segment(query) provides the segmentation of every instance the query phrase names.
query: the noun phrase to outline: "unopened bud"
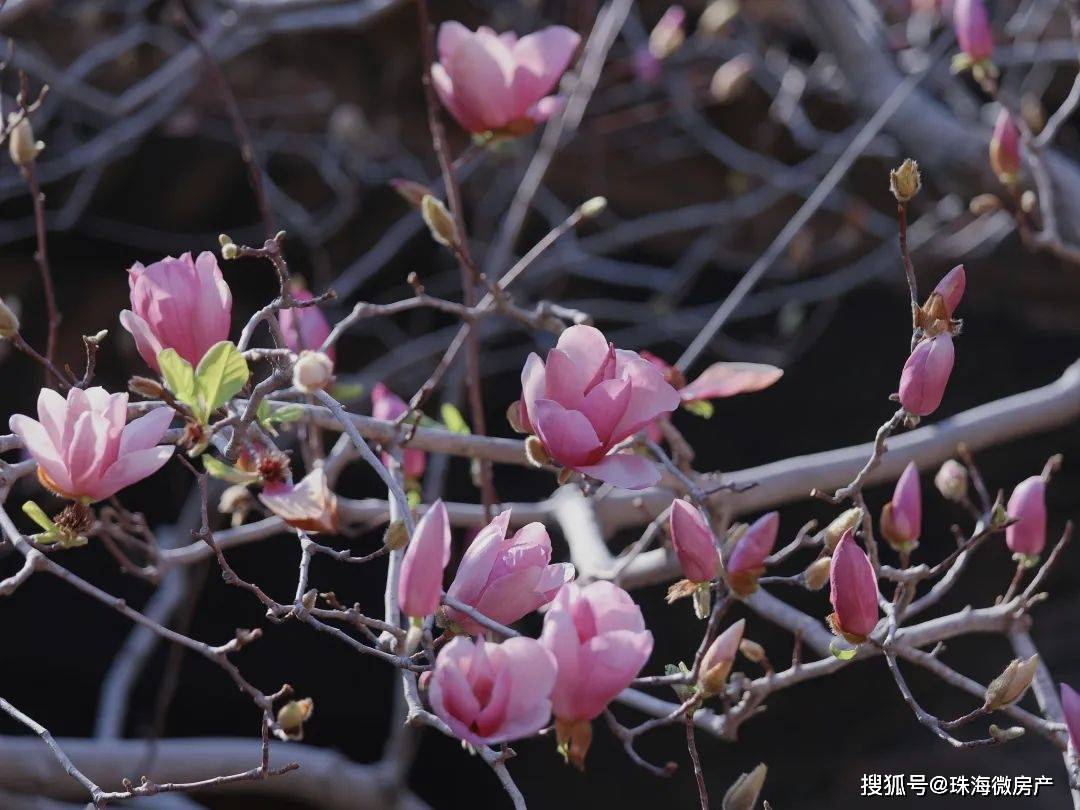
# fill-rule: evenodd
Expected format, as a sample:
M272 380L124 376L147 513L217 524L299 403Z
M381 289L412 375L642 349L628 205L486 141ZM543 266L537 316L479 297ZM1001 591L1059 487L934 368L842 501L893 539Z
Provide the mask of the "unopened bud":
M717 103L724 104L740 96L748 86L753 66L752 58L745 54L740 54L721 65L714 73L710 83L710 92L713 98Z
M823 540L828 550L833 551L843 534L850 529L855 529L862 520L862 512L860 508L854 507L842 513L827 526L823 533Z
M650 33L648 44L648 51L657 59L665 59L677 51L685 41L685 26L686 11L680 6L674 5L668 8Z
M1021 208L1024 212L1029 214L1035 211L1038 205L1038 198L1036 193L1033 189L1028 189L1023 192L1020 199L1020 204Z
M251 494L246 485L240 484L234 484L223 491L219 499L218 507L218 511L223 514L230 514L247 510L253 505L253 499Z
M35 141L33 129L28 117L22 112L14 112L8 115L8 124L13 127L9 134L9 153L14 164L21 167L33 163L45 146L42 141Z
M431 190L426 186L420 183L407 179L397 178L389 181L390 185L399 196L412 206L418 209L422 207L423 199L427 196L431 196Z
M302 391L310 393L326 388L331 382L333 378L333 363L327 355L321 352L309 350L303 350L294 365L293 374L293 385Z
M19 333L20 325L18 317L3 299L0 299L0 338L10 339L14 337Z
M450 213L444 204L432 195L428 194L421 199L421 211L423 219L435 241L449 247L456 247L459 242L456 226Z
M990 518L990 529L993 531L999 530L1007 526L1010 518L1005 506L999 497L992 506Z
M756 806L767 775L767 766L763 762L749 773L742 774L729 789L723 798L721 806L722 810L753 810Z
M161 383L153 379L140 376L133 376L128 383L128 387L131 392L149 399L162 399L165 390Z
M940 467L934 478L935 486L945 499L956 502L962 501L966 497L968 489L968 473L966 467L953 459L949 459Z
M1038 666L1038 655L1034 655L1026 661L1015 659L1007 666L1003 672L988 685L985 695L985 707L992 710L998 710L1011 705L1021 698L1031 684Z
M921 188L921 177L917 162L910 158L906 158L900 166L890 172L890 189L899 203L906 203L918 194Z
M238 248L235 244L230 242L222 246L221 251L222 258L225 260L235 260L238 256Z
M818 559L811 564L805 571L803 577L805 586L810 590L820 590L829 581L831 566L831 557L826 556Z
M596 196L585 201L578 209L582 218L592 218L600 215L606 210L608 203L607 199L602 196Z
M303 725L312 716L314 705L313 700L309 698L290 701L280 708L277 715L277 722L285 736L291 740L299 740L303 738Z
M1027 730L1020 726L1015 726L1003 729L993 723L989 727L989 733L992 738L999 743L1003 743L1011 741L1023 736Z
M220 246L223 247L228 244L234 243L231 237L223 233L219 234L218 241Z
M528 461L533 465L539 467L543 467L547 466L551 463L551 459L546 448L541 440L535 436L530 436L525 443L525 450Z
M399 550L403 548L408 544L409 536L405 523L401 520L395 520L389 524L384 535L384 545L392 550Z
M744 638L740 643L739 650L746 658L754 663L759 664L768 659L764 649L760 644L749 639Z
M717 36L723 33L724 29L733 21L738 14L739 10L738 0L713 0L705 8L698 20L697 31L703 35L712 36Z
M988 214L1000 209L1002 205L1000 198L991 193L983 193L972 198L969 204L969 210L973 215L980 216Z

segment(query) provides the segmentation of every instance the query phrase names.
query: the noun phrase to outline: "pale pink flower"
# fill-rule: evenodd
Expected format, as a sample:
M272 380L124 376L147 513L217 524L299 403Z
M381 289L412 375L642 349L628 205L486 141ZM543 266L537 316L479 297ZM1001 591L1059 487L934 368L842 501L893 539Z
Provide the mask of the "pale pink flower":
M757 580L764 571L765 560L771 553L778 535L779 521L779 513L774 511L764 515L748 527L736 541L725 563L725 568L729 584L736 595L743 597L752 594L757 588Z
M420 618L434 613L441 601L443 573L451 555L451 540L448 514L442 501L438 499L419 521L404 554L401 568L398 593L400 606L406 616Z
M946 332L934 337L920 341L908 358L903 368L899 388L900 404L909 412L922 417L932 413L939 407L954 364L954 349L952 337Z
M137 263L129 269L129 279L131 310L123 310L120 315L121 324L134 338L137 350L149 367L159 372L157 354L170 348L195 367L210 347L228 338L230 328L232 300L230 289L224 280L213 253L201 252L195 261L189 251L179 258L167 257L148 266Z
M953 18L956 35L961 50L973 62L985 61L992 57L994 50L994 43L988 15L983 0L954 0Z
M1003 183L1015 183L1022 168L1020 131L1008 110L1003 107L1000 111L994 127L989 149L990 164L995 173Z
M1006 543L1009 549L1015 553L1033 556L1040 555L1046 543L1047 514L1045 498L1045 480L1040 476L1033 476L1026 479L1016 486L1009 499L1006 510L1009 516L1018 520L1006 528Z
M580 41L579 34L563 26L552 26L519 38L513 32L498 34L484 26L474 32L454 20L440 25L437 42L438 60L431 68L432 81L442 103L463 128L472 133L524 134L562 109L562 98L550 95L569 65Z
M853 532L849 529L842 536L833 553L830 574L830 599L835 611L829 618L830 624L836 633L852 643L860 643L866 640L877 624L879 614L877 581L871 562L854 538Z
M336 533L338 529L338 498L330 489L324 469L320 466L315 468L296 484L278 482L268 483L258 497L263 504L290 526L312 532Z
M536 353L530 354L521 374L523 396L519 404L519 419L525 432L537 433L554 463L625 489L642 489L659 482L657 465L640 456L624 453L608 454L617 444L637 433L660 415L671 412L680 403L678 393L665 380L661 372L635 352L615 349L598 329L578 324L564 331L544 362Z
M387 421L394 421L409 409L406 403L381 382L377 382L374 386L371 393L372 405L372 416L376 419ZM426 469L426 452L417 449L406 447L403 452L402 459L403 472L408 478L418 479L422 477ZM389 455L384 453L382 457L384 465L389 464Z
M458 637L451 640L438 655L429 682L429 698L433 710L459 738L476 746L497 744L533 735L547 724L551 714L551 694L556 678L556 665L551 654L536 640L523 637L510 638L500 643Z
M68 498L89 503L102 500L154 473L166 463L175 450L174 446L158 446L175 413L168 407L157 408L127 424L127 393L110 394L102 387L92 387L84 390L72 387L65 398L53 389L43 388L37 397L38 422L22 414L13 415L9 421L10 428L21 440L38 465L38 475L43 484L54 492Z
M554 714L562 721L591 720L600 714L610 701L629 685L647 661L654 645L652 634L646 629L640 609L625 591L606 581L596 581L584 587L571 583L564 586L552 603L545 618L541 642L556 658L558 674L552 697Z
M279 321L288 349L298 353L303 350L319 350L331 331L330 325L319 306L305 306L280 310ZM292 290L292 296L297 302L310 302L314 297L310 291L301 288ZM331 360L335 360L335 349L331 345L325 353Z
M895 487L891 501L883 509L880 520L882 533L890 544L896 549L909 548L919 539L921 532L921 489L918 471L914 462L910 462L905 468Z
M551 542L545 527L535 522L524 526L511 536L507 536L511 510L505 510L478 533L463 556L447 594L500 624L510 624L551 601L562 586L573 578L575 570L571 563L551 564ZM469 634L482 634L486 630L466 615L448 606L446 610L447 617Z
M955 267L941 279L932 292L942 296L948 316L952 317L964 295L966 287L966 271L962 264Z
M671 540L685 578L693 582L709 582L717 577L720 559L712 531L701 512L696 507L681 499L675 499L671 505L669 519L669 532Z

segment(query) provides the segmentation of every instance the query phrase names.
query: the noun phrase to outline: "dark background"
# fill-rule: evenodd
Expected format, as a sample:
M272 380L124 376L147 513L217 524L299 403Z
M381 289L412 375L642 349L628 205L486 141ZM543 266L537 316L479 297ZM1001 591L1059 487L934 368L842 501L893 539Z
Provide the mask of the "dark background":
M873 660L772 696L766 713L744 725L738 743L728 745L699 733L699 745L714 803L738 774L765 760L770 768L764 795L775 808L832 808L858 803L860 776L871 773L1051 775L1056 785L1037 799L909 798L891 804L932 808L1006 805L1046 808L1067 807L1061 757L1041 739L1029 736L999 748L953 751L919 725L901 699L882 660ZM216 232L251 233L257 216L235 148L207 133L224 121L212 101L198 94L186 112L206 120L187 136L157 130L108 168L79 227L49 237L63 323L60 358L81 369L80 334L110 329L97 382L115 391L143 369L116 317L126 303L126 266L174 251L214 249ZM780 384L763 393L718 403L713 421L676 417L698 452L698 469L738 469L785 457L869 440L893 408L889 400L907 349L907 304L899 264L884 279L844 297L821 336L798 346ZM968 258L969 288L955 371L938 418L1051 381L1080 354L1075 268L1029 255L1013 237L989 254ZM90 734L100 680L130 627L121 616L40 575L4 602L0 673L1 693L60 737ZM286 680L317 704L305 741L339 750L361 763L378 759L388 729L392 671L300 625L269 626L265 638L236 656L247 678L269 692ZM563 766L550 739L519 742L509 770L534 807L586 807L614 801L625 807L694 806L696 795L680 726L658 730L641 739L640 752L652 761L677 760L680 771L668 781L654 779L629 761L600 721L585 776ZM276 40L229 73L244 95L262 63L277 65L269 85L299 62L345 96L362 100L376 124L393 109L397 136L412 141L427 166L419 88L401 79L408 92L390 97L377 68L407 77L416 54L408 49L382 64L379 41L390 34L405 43L412 21L409 10L388 19L383 35L344 33ZM1038 471L1051 453L1065 453L1065 467L1049 489L1052 543L1068 518L1080 518L1080 434L1074 426L982 451L977 458L990 487L1006 489ZM188 654L164 729L169 736L251 735L254 760L258 717L217 668ZM604 193L625 211L663 207L674 196L709 195L708 168L681 185L654 178L643 186L633 167L594 163L595 138L570 145L553 169L554 183L575 198ZM505 806L505 795L485 765L463 753L456 741L426 732L409 785L437 808ZM1046 584L1053 598L1035 610L1034 639L1057 679L1080 685L1080 655L1076 643L1080 551L1072 547ZM290 240L289 259L320 289L348 257L367 250L406 209L396 197L374 184L352 225L317 252ZM244 627L266 625L255 599L222 583L216 569L199 572L191 636L216 644ZM657 642L648 671L692 654L701 631L684 604L664 605L664 585L636 592ZM298 552L287 536L230 551L236 571L281 599L293 591ZM45 336L32 239L2 247L0 293L20 298L27 337L40 346ZM986 546L939 610L990 604L1008 583L1013 566L1002 541ZM123 493L123 502L157 523L174 519L192 482L178 463ZM382 599L383 563L344 570L320 559L312 568L313 582L377 613ZM120 574L104 549L94 543L60 558L73 571L137 606L151 593L145 584ZM445 271L448 262L421 235L359 294L378 301L400 296L407 271ZM511 435L502 414L518 392L517 371L526 353L519 337L499 336L488 344L494 351L519 353L517 363L484 378L485 400L492 434ZM1013 657L1003 638L971 637L949 643L945 662L984 683ZM255 262L223 265L234 294L234 333L273 292L273 274ZM23 357L9 352L0 366L0 415L32 411L41 372ZM939 497L924 473L924 534L917 560L937 561L952 547L948 525L965 517ZM910 686L927 709L948 718L973 709L974 700L909 667ZM159 649L134 694L127 732L139 736L152 726L166 653ZM496 481L503 500L544 498L555 482L534 471L499 468ZM746 612L735 609L780 669L791 655L791 638ZM366 333L342 341L338 368L359 371L388 348ZM881 166L866 160L850 176L874 205L888 211ZM817 503L803 502L782 508L782 533L788 537L808 518L828 519L832 513ZM737 266L703 275L694 297L717 302L731 287ZM776 316L743 321L730 334L740 341L767 341L777 330ZM344 476L339 491L350 498L381 495L373 476L358 469ZM611 286L563 281L540 294L586 298L614 295ZM773 591L815 616L828 614L827 592L809 595L776 585ZM462 462L454 460L446 495L453 500L478 500ZM231 797L201 797L210 808L287 807L291 805ZM302 168L271 165L277 183L307 187ZM445 322L425 313L398 322L410 336ZM952 265L940 260L919 267L926 289ZM335 541L362 552L377 547L372 533ZM25 199L11 199L1 213L16 222L29 213ZM420 368L403 374L396 387L405 394L427 373ZM23 484L11 499L46 498L39 489ZM867 494L875 513L890 493L876 488ZM44 48L51 31L38 25L27 32ZM673 360L682 345L671 342L652 347ZM0 576L11 573L18 563L11 554L0 560ZM660 246L647 258L659 261L679 246ZM760 229L772 235L785 221L779 215ZM573 170L584 162L592 168L584 178ZM355 297L330 310L340 316ZM67 188L46 189L62 200Z

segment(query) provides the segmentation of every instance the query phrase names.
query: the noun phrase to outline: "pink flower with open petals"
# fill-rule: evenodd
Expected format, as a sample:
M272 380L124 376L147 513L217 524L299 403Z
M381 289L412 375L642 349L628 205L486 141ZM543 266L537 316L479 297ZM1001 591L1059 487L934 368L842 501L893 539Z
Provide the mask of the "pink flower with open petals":
M70 388L66 399L53 389L43 388L38 397L38 421L19 413L10 418L9 425L38 464L38 477L51 491L70 499L90 503L102 500L156 472L173 454L175 446L157 446L173 417L174 411L167 407L157 408L127 424L127 393L110 394L102 387Z
M556 665L551 654L536 640L524 637L510 638L500 644L458 637L451 640L438 655L429 683L429 698L434 711L460 739L477 746L497 744L533 735L546 725L551 715L551 694L556 678Z
M371 393L372 405L372 416L376 419L387 421L393 421L399 418L408 408L407 404L382 383L378 382L374 386ZM403 472L406 476L413 479L418 479L422 477L426 469L426 452L417 449L407 447L403 450L402 461ZM382 457L384 464L389 464L389 456L385 452Z
M556 597L545 617L541 642L554 656L558 665L558 675L552 696L554 714L561 721L593 720L635 678L650 656L653 646L653 635L646 629L640 609L625 591L607 581L596 581L584 587L572 583L565 585Z
M609 454L616 445L641 430L659 416L671 412L679 403L679 396L659 370L635 352L615 349L597 328L577 324L564 331L544 362L536 353L530 354L522 372L522 397L519 404L519 420L524 431L537 434L554 463L625 489L642 489L659 482L657 466L641 456L623 453Z
M580 41L579 34L564 26L551 26L520 38L511 32L498 34L484 26L473 32L457 21L447 21L440 26L437 43L439 61L431 67L432 82L442 103L463 128L472 133L492 132L509 135L520 135L528 132L560 110L563 102L559 97L550 95L569 65Z
M510 624L551 601L562 586L573 578L575 570L571 563L551 564L551 542L545 527L539 523L530 523L508 537L510 510L505 510L479 532L463 556L447 594L501 624ZM485 629L463 613L447 607L447 617L469 634L482 634Z
M443 573L451 555L451 541L448 514L442 500L437 500L417 524L403 557L398 592L400 606L405 615L414 618L422 618L435 612L441 600Z
M318 306L305 306L281 310L279 316L280 325L288 348L297 353L303 350L319 350L331 331L327 318ZM311 301L315 297L306 289L296 289L291 293L294 299L301 302ZM332 345L325 353L334 361L336 354Z
M209 348L228 337L231 319L232 296L213 253L203 252L193 261L190 251L179 258L167 257L148 266L137 263L129 269L129 279L131 310L123 310L120 315L121 324L134 338L137 350L149 367L159 372L157 354L169 348L195 367Z

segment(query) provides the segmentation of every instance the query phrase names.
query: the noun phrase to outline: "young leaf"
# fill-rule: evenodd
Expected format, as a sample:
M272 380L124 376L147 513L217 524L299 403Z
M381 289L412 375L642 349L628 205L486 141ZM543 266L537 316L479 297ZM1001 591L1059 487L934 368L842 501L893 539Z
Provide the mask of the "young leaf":
M58 527L34 501L26 501L22 506L22 510L30 519L47 533L58 533Z
M459 410L453 405L449 403L443 403L440 408L440 412L443 422L448 430L455 433L466 435L470 434L470 429Z
M199 363L195 373L195 385L204 415L208 417L212 412L226 403L241 390L247 381L249 374L247 363L242 354L232 342L222 340L210 348Z
M857 648L846 648L838 646L835 642L830 642L830 652L833 656L842 661L848 661L854 658L858 651Z
M245 484L254 482L259 480L259 475L254 472L243 471L227 464L218 459L208 455L203 455L203 463L207 473L214 477L233 483Z
M687 411L703 419L711 419L714 413L714 406L711 401L702 399L703 400L692 400L683 403L683 408Z
M158 353L157 358L162 375L170 392L180 401L190 405L195 404L195 383L194 372L190 363L180 357L174 349L168 348Z

